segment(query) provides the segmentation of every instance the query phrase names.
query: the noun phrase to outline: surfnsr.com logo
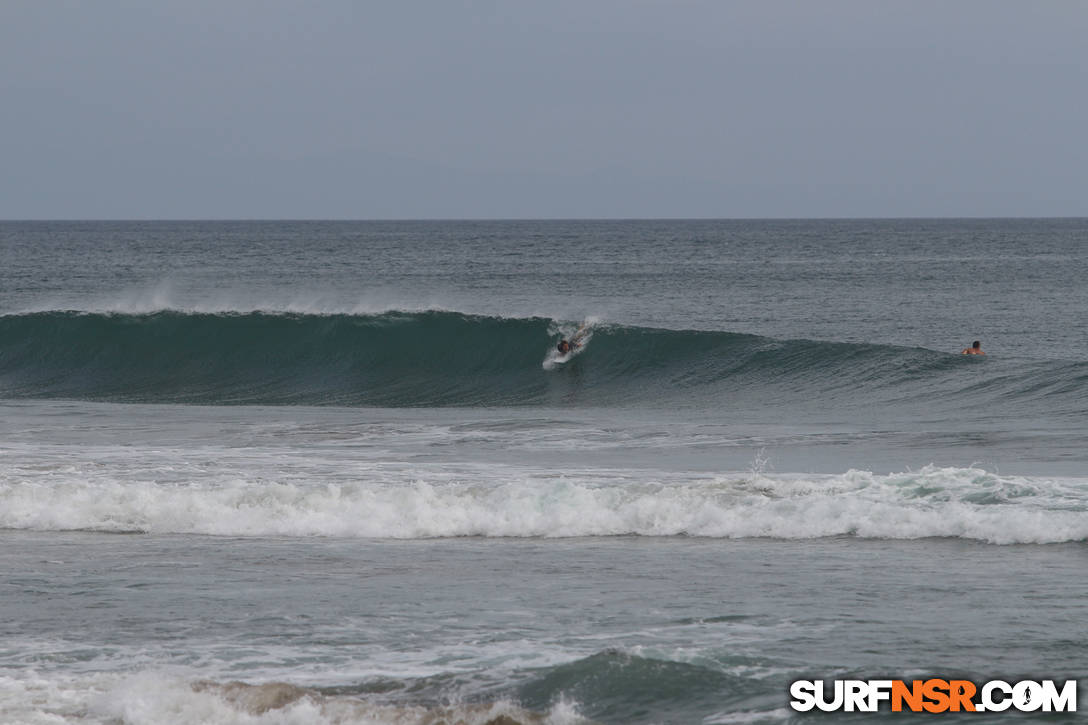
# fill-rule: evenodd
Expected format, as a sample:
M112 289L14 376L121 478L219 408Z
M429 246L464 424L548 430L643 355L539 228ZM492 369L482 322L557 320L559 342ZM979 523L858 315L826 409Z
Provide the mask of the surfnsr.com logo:
M1000 680L991 680L979 686L968 680L935 679L907 681L900 680L834 680L831 684L818 680L799 680L792 683L790 689L790 705L794 711L805 712L815 709L827 712L877 712L885 702L893 712L1000 712L1010 710L1025 712L1077 712L1077 680L1067 680L1059 687L1053 680L1008 682Z

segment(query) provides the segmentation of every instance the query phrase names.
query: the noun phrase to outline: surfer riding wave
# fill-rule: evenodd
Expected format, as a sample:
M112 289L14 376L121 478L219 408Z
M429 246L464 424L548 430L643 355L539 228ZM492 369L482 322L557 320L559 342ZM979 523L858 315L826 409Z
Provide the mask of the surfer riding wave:
M561 339L557 344L556 348L560 355L566 355L581 347L583 341L586 337L588 328L588 324L584 322L569 340L565 338Z
M581 325L573 335L563 336L556 344L554 350L545 359L543 365L544 369L551 369L570 360L573 356L581 352L589 341L592 332L590 323L586 322Z

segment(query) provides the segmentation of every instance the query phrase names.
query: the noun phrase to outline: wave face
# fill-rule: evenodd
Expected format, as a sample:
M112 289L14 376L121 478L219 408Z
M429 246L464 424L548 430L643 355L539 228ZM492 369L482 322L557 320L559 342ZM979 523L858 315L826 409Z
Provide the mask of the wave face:
M530 401L541 393L540 359L549 339L546 320L501 320L440 312L367 315L321 315L250 312L209 314L164 311L146 314L46 312L0 317L0 391L11 397L53 397L130 402L170 402L212 404L322 404L395 406L500 404Z
M1055 412L1054 399L1064 400L1069 410L1083 412L1088 406L1088 364L1077 362L1038 363L983 376L975 365L987 362L924 349L871 344L776 339L721 331L670 330L620 325L597 325L584 352L564 365L545 370L555 340L574 329L545 318L502 318L441 311L325 315L260 312L195 313L175 311L135 314L49 311L0 316L0 396L12 398L65 398L102 401L205 404L391 406L613 405L654 404L684 396L706 403L707 396L762 405L817 399L822 403L870 404L877 401L942 400L1045 400L1048 412Z

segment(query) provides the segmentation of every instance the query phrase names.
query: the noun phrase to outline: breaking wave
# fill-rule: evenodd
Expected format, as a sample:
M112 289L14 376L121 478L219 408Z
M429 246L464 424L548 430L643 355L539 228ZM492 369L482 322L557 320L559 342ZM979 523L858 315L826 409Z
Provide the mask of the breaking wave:
M654 405L666 400L756 402L761 405L817 400L822 404L868 405L878 402L982 403L1015 400L1021 407L1037 403L1050 414L1088 411L1088 362L1037 361L987 369L987 361L919 348L859 343L777 339L723 331L674 330L607 324L596 325L590 345L569 364L541 369L556 341L575 327L544 318L505 318L438 311L324 315L271 312L208 313L163 311L139 314L50 311L0 316L0 398L63 398L102 401L204 404L385 406Z
M634 482L619 473L609 480L549 475L544 471L507 482L500 478L476 481L445 480L393 483L308 484L259 480L209 485L165 485L152 482L96 480L76 473L66 482L0 481L0 528L19 529L202 534L230 536L320 536L401 539L452 537L589 537L630 535L798 539L843 536L878 539L961 538L1000 544L1088 541L1088 480L1001 476L978 469L927 467L918 471L887 475L853 470L840 475L724 474Z

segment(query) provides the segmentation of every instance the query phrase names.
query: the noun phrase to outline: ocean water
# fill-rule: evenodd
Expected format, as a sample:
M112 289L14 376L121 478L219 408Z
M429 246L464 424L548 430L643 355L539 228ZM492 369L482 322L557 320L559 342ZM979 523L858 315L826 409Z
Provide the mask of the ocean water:
M787 723L822 719L790 710L789 684L796 679L1077 679L1088 670L1088 219L995 220L268 222L1 222L0 249L0 723L450 723ZM587 323L591 336L569 361L555 364L553 346ZM915 720L885 711L851 721ZM958 354L978 338L986 356ZM946 714L944 722L979 722L978 716Z

